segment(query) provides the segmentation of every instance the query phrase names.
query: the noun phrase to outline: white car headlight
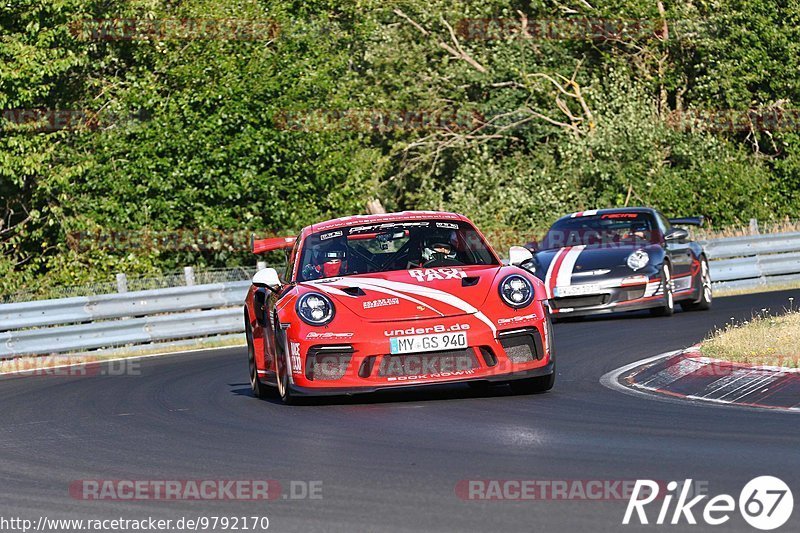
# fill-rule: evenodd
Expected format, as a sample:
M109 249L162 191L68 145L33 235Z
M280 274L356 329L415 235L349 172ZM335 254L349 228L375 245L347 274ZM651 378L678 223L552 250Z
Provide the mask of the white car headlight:
M327 324L333 319L335 312L333 302L326 296L320 293L312 292L303 295L299 298L296 308L298 316L306 323L313 326L322 326Z
M640 269L644 267L648 264L650 259L648 254L644 249L639 249L630 254L627 259L627 264L631 269L635 271Z
M534 296L534 290L532 285L529 280L518 274L512 274L503 279L499 286L500 298L508 305L515 308L523 308L530 304Z

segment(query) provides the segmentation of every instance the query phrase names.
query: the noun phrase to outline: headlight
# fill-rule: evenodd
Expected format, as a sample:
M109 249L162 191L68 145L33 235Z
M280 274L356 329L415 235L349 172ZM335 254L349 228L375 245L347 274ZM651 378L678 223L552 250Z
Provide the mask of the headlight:
M299 298L296 308L298 316L306 323L313 326L322 326L327 324L333 319L335 312L333 302L325 295L313 292L305 294Z
M508 305L515 308L520 308L525 307L530 304L534 296L534 290L532 284L524 277L516 274L512 274L503 279L499 285L500 295L503 301Z
M627 264L631 269L635 271L640 269L647 265L650 259L646 251L641 249L630 254L627 259Z

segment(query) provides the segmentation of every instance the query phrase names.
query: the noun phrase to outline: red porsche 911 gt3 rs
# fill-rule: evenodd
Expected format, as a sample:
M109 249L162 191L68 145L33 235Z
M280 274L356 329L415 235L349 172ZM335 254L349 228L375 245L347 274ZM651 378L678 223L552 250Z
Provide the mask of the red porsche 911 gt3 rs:
M406 212L391 214L346 217L306 227L297 238L267 239L253 242L256 253L280 249L290 250L286 271L281 275L272 267L257 271L246 299L244 313L251 385L255 397L266 397L275 388L285 403L300 396L353 394L384 389L463 381L475 386L485 386L494 382L507 382L518 392L537 392L551 389L555 375L551 328L543 282L518 265L532 259L529 251L518 246L511 249L510 265L505 267L483 236L463 215L438 212Z

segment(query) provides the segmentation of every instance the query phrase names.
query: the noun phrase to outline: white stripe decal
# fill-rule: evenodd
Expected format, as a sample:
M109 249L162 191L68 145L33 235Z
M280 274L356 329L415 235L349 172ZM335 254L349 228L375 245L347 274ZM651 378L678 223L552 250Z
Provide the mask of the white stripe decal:
M558 287L571 285L571 279L575 265L579 256L586 246L585 245L581 245L570 248L556 276L556 286Z
M324 292L337 295L337 296L348 297L352 298L354 297L338 289L331 287L325 287L309 283L314 289L321 290ZM281 304L276 306L276 311L281 312L288 304L289 298L284 298Z
M288 295L282 299L279 303L279 305L276 305L276 312L281 312L288 304L288 302L291 298L288 297Z
M421 305L433 311L441 316L445 316L445 314L428 304L408 295L385 288L381 287L367 287L363 284L362 286L379 293L398 297L416 304ZM350 297L352 296L328 284L318 284L313 287L329 293L334 294L339 294ZM344 286L357 286L353 284L345 283Z
M493 333L496 333L496 329L493 323L481 312L476 308L463 300L446 292L436 289L416 285L408 283L391 281L372 278L351 279L340 282L345 285L374 289L376 288L392 289L418 295L438 301L459 309L469 314L474 314L477 318L485 323L489 326Z
M566 248L561 248L553 257L549 265L547 273L545 279L545 286L548 298L553 298L552 290L550 288L552 275L554 274L553 270L559 259L562 254L567 253L568 249Z

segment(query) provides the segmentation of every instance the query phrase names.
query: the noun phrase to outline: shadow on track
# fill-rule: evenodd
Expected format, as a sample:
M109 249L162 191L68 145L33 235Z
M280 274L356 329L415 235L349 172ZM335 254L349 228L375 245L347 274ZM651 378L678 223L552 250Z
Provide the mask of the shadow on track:
M428 385L401 390L385 390L353 395L311 397L299 398L298 406L354 405L440 401L519 396L537 396L552 393L552 391L540 393L513 393L508 385L502 384L491 386L486 389L474 389L464 384L454 384ZM235 395L249 397L257 400L248 384L235 383L229 384L231 388L230 392ZM274 397L261 400L276 405L284 405L276 393Z

